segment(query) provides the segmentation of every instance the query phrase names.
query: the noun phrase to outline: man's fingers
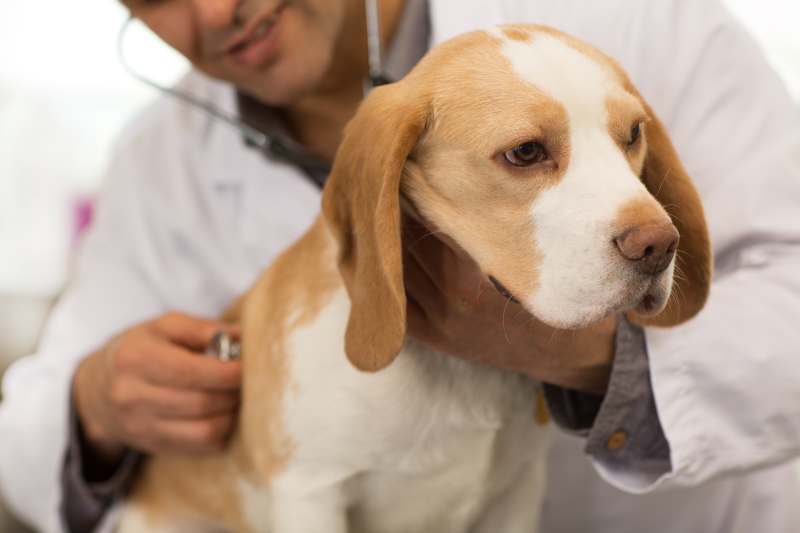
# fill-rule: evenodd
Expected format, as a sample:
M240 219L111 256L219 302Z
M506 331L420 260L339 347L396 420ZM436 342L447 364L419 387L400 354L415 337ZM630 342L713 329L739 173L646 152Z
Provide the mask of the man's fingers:
M447 263L452 262L451 258L446 257L448 253L453 254L437 237L429 233L427 229L416 227L407 227L403 229L404 245L404 268L413 267L424 273L438 291L442 291L445 281L445 270Z
M406 250L403 255L404 277L404 281L406 293L419 304L421 308L426 310L431 314L437 314L441 312L444 304L440 293L441 289L434 282L421 266L416 258L410 251Z
M407 314L408 334L414 339L432 348L437 349L440 343L441 335L430 320L421 306L414 300L413 296L407 295Z
M227 392L237 391L241 385L241 362L235 361L223 362L191 352L157 337L146 337L122 347L117 354L116 363L124 371L132 371L151 383L172 388Z
M134 379L128 379L117 382L112 390L110 400L116 407L129 416L136 416L143 412L150 416L174 419L194 419L205 418L235 412L239 404L240 396L238 392L212 392L169 388Z
M136 447L144 452L164 454L197 455L203 455L219 451L223 448L235 425L236 418L232 415L226 414L201 419L187 420L156 419L149 423L133 430L132 440L139 443Z
M417 269L425 274L431 285L423 286L423 278L414 269L405 274L406 281L412 284L413 295L429 315L445 312L447 306L460 312L474 312L485 305L481 303L485 298L481 297L484 290L493 289L473 259L466 254L462 257L455 254L452 249L435 236L406 228L404 236L406 243L404 262L404 268ZM435 309L429 306L436 305L435 300L439 303Z
M452 287L452 292L475 291L483 278L483 274L475 261L448 236L440 232L433 234L424 228L408 226L404 229L404 236L408 252L414 257L422 268L439 288Z
M239 393L223 392L213 392L177 391L173 389L162 389L153 400L157 400L153 407L153 412L164 418L186 419L197 418L205 418L235 413L239 404L240 398Z
M174 312L165 314L149 323L154 332L168 340L196 351L203 351L215 333L220 330L224 330L237 339L240 332L239 326L208 319L194 317L180 313Z
M451 237L442 231L433 223L421 214L416 213L416 217L420 220L415 220L409 217L405 219L404 229L416 234L418 238L420 237L433 235L438 240L449 248L451 252L461 259L470 259L469 254Z

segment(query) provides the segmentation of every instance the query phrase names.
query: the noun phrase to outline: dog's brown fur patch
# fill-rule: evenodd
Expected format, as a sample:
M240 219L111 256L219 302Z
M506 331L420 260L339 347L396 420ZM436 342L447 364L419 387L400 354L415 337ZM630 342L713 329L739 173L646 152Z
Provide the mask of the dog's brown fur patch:
M241 426L240 430L246 451L262 478L267 481L278 475L292 455L294 444L285 430L282 412L282 403L291 379L288 370L290 354L286 352L286 341L293 330L313 321L341 284L341 279L336 269L336 249L330 232L322 219L318 218L311 230L280 257L250 291L244 308L243 341L242 347L244 356Z
M522 42L526 42L530 40L532 35L529 28L523 26L517 25L519 26L506 26L502 27L502 32L504 36L510 39Z
M129 504L136 506L144 513L144 519L154 528L163 521L176 521L179 525L191 529L212 522L231 531L246 533L253 531L245 520L236 480L247 480L254 483L258 482L252 475L253 470L238 439L234 438L230 445L222 452L204 457L155 456L146 460L128 497Z

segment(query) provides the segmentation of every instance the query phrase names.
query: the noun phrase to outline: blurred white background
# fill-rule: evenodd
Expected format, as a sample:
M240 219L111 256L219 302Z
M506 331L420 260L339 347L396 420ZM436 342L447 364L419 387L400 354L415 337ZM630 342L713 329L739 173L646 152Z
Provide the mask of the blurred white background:
M0 3L0 370L13 358L33 350L42 318L65 282L76 240L89 221L92 201L101 183L109 149L121 127L155 96L154 91L133 80L118 63L116 38L128 13L114 0L5 0ZM135 21L126 34L125 47L128 62L155 80L170 85L188 69L185 61Z
M101 183L109 149L120 128L157 94L134 80L120 67L116 50L117 35L127 16L125 9L112 0L5 0L0 3L0 373L16 357L32 352L44 318L67 276L76 240L89 221L91 203ZM760 43L768 60L775 66L796 102L800 105L800 0L723 0L730 10ZM126 36L126 55L134 68L162 84L172 84L188 68L184 61L135 22ZM0 531L11 531L4 526L0 515Z
M110 147L122 126L156 96L153 90L133 80L118 63L116 39L128 13L114 0L1 0L0 5L0 375L13 360L34 350L44 319L65 282L77 239L90 221L92 200L100 187ZM171 85L188 69L186 62L135 21L126 33L125 48L129 63L160 83ZM0 533L25 532L23 528L7 517L0 501Z

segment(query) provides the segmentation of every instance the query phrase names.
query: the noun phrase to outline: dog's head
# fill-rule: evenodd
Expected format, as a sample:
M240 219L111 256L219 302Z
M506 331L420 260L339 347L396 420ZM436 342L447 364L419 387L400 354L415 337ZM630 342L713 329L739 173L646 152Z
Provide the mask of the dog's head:
M352 302L345 347L352 364L363 370L378 370L391 362L402 346L406 325L406 302L403 283L399 197L401 192L427 220L455 239L476 261L499 290L516 299L541 321L558 328L584 327L623 310L634 323L670 327L693 317L705 303L710 284L711 252L700 200L662 125L616 63L589 45L545 27L507 26L463 35L434 48L403 81L373 90L348 126L324 194L322 210L340 246L340 268Z

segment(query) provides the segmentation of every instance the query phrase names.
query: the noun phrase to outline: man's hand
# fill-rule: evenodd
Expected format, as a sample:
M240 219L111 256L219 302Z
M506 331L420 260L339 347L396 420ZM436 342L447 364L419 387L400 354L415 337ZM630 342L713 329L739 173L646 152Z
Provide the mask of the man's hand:
M612 317L589 328L572 330L559 330L548 326L537 320L521 306L503 297L485 277L473 259L448 236L408 219L403 229L405 282L408 301L408 318L409 334L418 341L442 352L500 368L524 373L544 382L575 390L603 394L607 387L615 346L616 318Z
M73 382L73 392L77 415L92 451L105 461L112 462L120 458L127 447L143 452L198 455L219 450L233 429L240 397L241 362L222 362L199 355L216 331L223 329L238 338L238 330L230 325L175 313L170 313L121 333L100 350L87 357L78 367Z

